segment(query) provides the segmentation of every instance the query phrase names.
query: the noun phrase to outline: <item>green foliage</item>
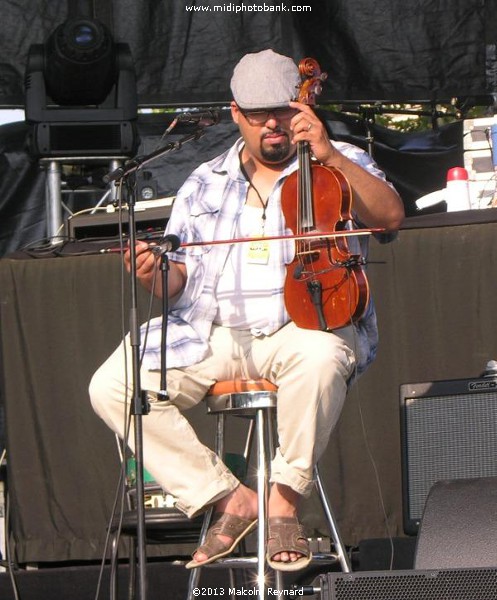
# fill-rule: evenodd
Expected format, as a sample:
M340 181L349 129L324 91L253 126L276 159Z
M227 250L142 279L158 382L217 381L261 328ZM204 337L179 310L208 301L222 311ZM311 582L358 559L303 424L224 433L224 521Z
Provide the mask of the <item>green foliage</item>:
M493 114L488 106L472 106L468 108L459 107L451 104L431 105L397 104L365 104L350 110L347 104L341 105L330 105L323 107L338 112L354 115L364 119L368 119L379 125L402 132L408 133L435 128L444 124L463 119L487 117Z

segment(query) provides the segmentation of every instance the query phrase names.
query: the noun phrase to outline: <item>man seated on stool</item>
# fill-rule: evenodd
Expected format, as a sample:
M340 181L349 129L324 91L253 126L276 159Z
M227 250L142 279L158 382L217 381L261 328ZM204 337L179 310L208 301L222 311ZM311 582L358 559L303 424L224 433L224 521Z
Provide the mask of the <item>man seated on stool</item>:
M257 492L243 485L211 450L202 445L182 412L200 402L217 380L266 378L278 386L278 445L271 467L271 487L268 504L268 564L276 570L303 569L310 561L309 545L297 517L298 502L309 495L313 487L313 468L325 449L344 402L349 381L363 372L375 356L377 341L376 315L371 300L359 321L331 332L298 328L286 313L283 295L285 267L292 260L295 241L209 245L209 241L283 235L286 231L280 203L281 188L287 176L297 169L296 143L307 142L317 162L341 170L353 189L354 227L385 228L384 241L391 239L404 218L403 202L365 151L349 144L330 141L322 122L308 105L294 101L299 83L298 68L291 59L269 50L243 56L233 72L231 114L242 136L228 151L197 168L178 192L166 232L178 235L182 243L205 241L205 245L182 247L170 254L168 295L176 300L168 316L167 377L168 400L152 401L150 413L143 418L144 465L158 483L177 499L177 507L191 517L214 505L214 517L205 544L196 550L188 567L199 567L231 553L242 538L255 528L257 517ZM98 414L113 430L123 437L125 388L124 379L124 344L128 345L128 362L131 356L127 338L95 374L90 385L91 403ZM160 391L160 319L153 319L141 370L141 388L150 391ZM137 277L144 286L161 296L160 276L155 277L159 259L145 242L137 243ZM349 238L349 247L366 257L368 236ZM129 270L129 253L124 256Z

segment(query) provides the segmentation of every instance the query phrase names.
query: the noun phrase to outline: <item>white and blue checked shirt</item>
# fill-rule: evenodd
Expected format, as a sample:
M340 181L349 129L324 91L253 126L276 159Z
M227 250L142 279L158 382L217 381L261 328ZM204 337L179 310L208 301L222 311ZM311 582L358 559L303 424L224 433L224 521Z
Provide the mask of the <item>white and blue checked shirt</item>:
M206 245L182 247L169 255L170 260L186 264L188 276L185 288L170 311L167 332L167 368L178 368L200 362L206 354L211 327L217 312L216 285L230 251L231 244L208 245L209 240L234 240L237 222L243 209L249 185L240 168L239 154L244 142L240 138L230 149L218 157L198 167L186 181L177 194L166 232L178 235L182 243L205 241ZM279 329L289 321L283 299L282 272L293 257L295 243L291 241L271 244L269 267L274 270L275 287L267 301L267 325L261 330L253 331L254 335L267 335ZM378 335L374 305L371 299L363 317L356 323L357 335L357 375L364 371L376 355ZM298 167L296 157L281 174L273 189L267 205L265 232L266 237L291 233L286 229L280 205L281 187L286 177ZM144 367L153 370L160 369L161 316L151 320L144 357ZM378 177L386 179L367 153L353 145L342 142L332 142L344 155ZM367 259L368 235L347 239L351 253L358 253Z

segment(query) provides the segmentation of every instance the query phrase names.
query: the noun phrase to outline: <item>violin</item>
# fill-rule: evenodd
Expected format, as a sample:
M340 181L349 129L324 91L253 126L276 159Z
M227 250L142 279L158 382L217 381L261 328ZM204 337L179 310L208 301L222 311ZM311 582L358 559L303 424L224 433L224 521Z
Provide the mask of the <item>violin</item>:
M288 177L283 185L281 197L282 208L287 226L296 237L294 258L287 268L284 292L285 305L291 319L301 328L328 331L342 327L356 321L363 315L369 300L369 286L363 269L360 255L350 253L346 236L338 233L347 230L347 225L352 219L352 192L349 182L339 169L321 165L312 158L308 142L299 142L297 146L298 169ZM321 83L326 77L315 59L307 58L299 62L299 71L302 79L298 100L303 103L313 105L317 94L321 93ZM319 232L338 232L336 237L318 238ZM307 240L304 236L312 234L312 239Z

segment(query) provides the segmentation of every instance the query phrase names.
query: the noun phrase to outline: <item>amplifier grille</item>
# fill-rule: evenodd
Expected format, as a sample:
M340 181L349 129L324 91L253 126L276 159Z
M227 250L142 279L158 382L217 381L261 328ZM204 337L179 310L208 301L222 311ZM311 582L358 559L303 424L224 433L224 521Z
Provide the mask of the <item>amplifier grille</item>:
M404 497L404 528L407 533L416 533L428 494L434 483L443 480L468 479L497 476L497 383L493 380L476 379L401 385L403 467Z
M441 398L409 399L406 403L408 424L406 441L409 449L409 460L408 483L410 495L410 510L412 518L421 518L427 495L431 487L436 481L446 479L488 477L497 475L497 393L491 394L449 396Z
M320 577L321 596L322 600L495 600L497 596L497 569L450 569L444 570L369 572L350 574L329 573Z

